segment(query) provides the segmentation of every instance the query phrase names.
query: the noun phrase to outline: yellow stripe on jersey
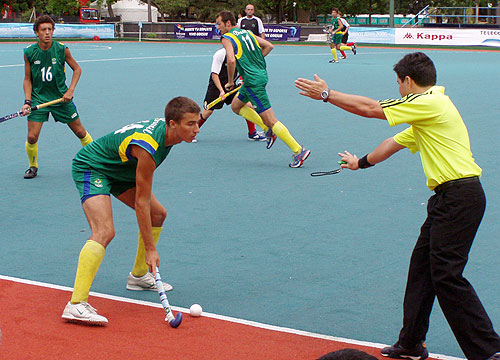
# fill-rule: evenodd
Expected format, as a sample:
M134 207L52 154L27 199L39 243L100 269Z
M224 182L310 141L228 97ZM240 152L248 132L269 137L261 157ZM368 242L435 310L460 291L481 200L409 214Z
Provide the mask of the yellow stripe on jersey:
M259 42L258 42L256 37L251 31L247 31L249 35L251 35L253 38L257 47L261 48Z
M147 150L153 155L159 146L153 137L150 136L150 135L137 132L125 138L122 142L119 147L119 155L122 161L125 162L129 160L129 146L132 141L136 144L143 147Z
M241 43L237 37L233 34L231 33L227 33L223 35L230 40L232 40L233 44L235 47L235 55L236 59L240 59L242 55L242 50Z

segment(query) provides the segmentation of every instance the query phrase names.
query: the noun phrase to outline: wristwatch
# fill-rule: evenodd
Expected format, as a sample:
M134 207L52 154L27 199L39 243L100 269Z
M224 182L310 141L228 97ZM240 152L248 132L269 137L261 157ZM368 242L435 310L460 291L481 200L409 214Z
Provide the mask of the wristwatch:
M331 89L327 88L326 89L322 91L321 96L322 99L324 103L328 102L328 99L330 94L330 90Z

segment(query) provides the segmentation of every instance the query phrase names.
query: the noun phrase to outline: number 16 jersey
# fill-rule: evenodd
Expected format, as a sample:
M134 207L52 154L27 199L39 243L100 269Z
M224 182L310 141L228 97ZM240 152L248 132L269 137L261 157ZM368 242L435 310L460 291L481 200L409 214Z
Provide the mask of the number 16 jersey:
M32 89L31 98L33 105L39 104L54 100L62 97L68 89L66 84L65 63L65 52L66 46L62 43L53 41L51 47L47 50L42 50L37 43L29 46L24 49L24 53L30 65L31 71Z

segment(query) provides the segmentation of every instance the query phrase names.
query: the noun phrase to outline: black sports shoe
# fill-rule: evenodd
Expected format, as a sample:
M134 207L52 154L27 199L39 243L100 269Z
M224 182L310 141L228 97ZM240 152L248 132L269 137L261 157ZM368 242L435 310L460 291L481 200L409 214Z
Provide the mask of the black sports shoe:
M25 171L24 178L27 179L31 179L37 176L37 174L38 168L33 166L31 167Z
M400 346L398 341L392 346L386 347L381 350L381 355L387 357L398 359L425 360L429 354L424 342L420 343L411 349L407 349Z

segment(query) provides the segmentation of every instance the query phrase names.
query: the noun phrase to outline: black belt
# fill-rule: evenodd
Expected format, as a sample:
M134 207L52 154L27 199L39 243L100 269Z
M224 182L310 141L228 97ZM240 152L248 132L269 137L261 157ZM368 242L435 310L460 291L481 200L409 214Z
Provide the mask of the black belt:
M479 183L479 178L478 176L474 176L472 177L462 178L448 181L439 185L433 190L437 193L438 193L442 192L452 187L470 183Z

